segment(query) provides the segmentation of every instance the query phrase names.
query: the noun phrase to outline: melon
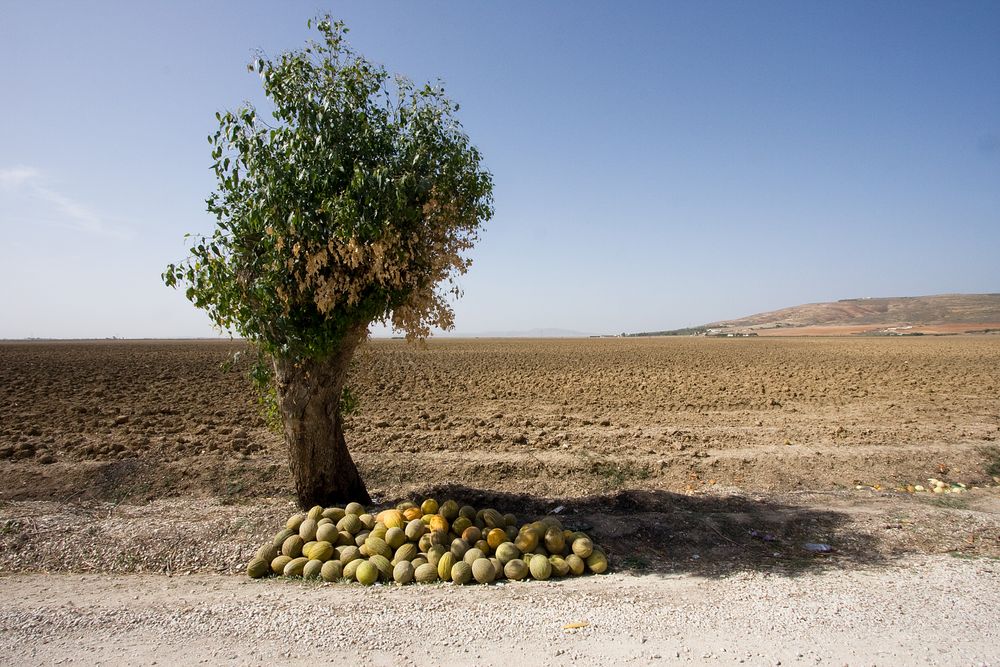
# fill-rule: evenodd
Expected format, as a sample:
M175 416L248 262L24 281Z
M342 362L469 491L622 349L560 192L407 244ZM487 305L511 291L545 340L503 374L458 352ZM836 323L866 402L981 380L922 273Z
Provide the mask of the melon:
M359 519L363 525L370 529L374 528L376 522L374 516L368 513L365 513L358 516Z
M310 550L308 556L312 559L324 562L329 560L333 557L334 551L333 545L327 541L323 541L321 542L316 542Z
M272 540L272 543L279 551L284 541L289 537L297 533L297 529L294 531L290 529L284 529L276 534Z
M412 559L411 563L415 569L421 565L428 563L428 561L426 557L422 555L419 555L413 559Z
M377 537L370 537L365 541L364 545L368 552L369 556L380 555L388 559L393 555L393 550L386 542L386 541Z
M424 500L421 504L420 509L423 515L430 515L437 514L439 510L439 506L437 501L433 498L429 498Z
M290 516L286 522L285 527L286 529L294 532L298 532L299 527L303 521L307 518L305 514L301 513L297 513Z
M369 562L367 560L359 558L351 561L344 565L342 572L343 577L349 580L356 580L356 571L361 564Z
M322 506L316 505L311 508L307 513L307 519L315 521L318 521L322 516L324 508Z
M471 566L467 563L463 561L459 561L454 564L451 570L451 580L458 585L463 585L471 581L473 575Z
M365 586L371 586L379 579L379 570L374 564L368 561L361 561L355 571L355 577L359 583Z
M436 567L444 554L449 552L442 546L440 545L435 545L426 551L426 555L428 562Z
M302 575L304 579L312 579L319 578L324 562L316 559L310 559L303 568Z
M503 515L503 519L505 526L503 527L510 526L516 526L518 522L517 518L513 513L508 513Z
M424 515L420 508L416 507L411 507L404 510L403 513L404 519L408 522L414 520L418 520Z
M472 576L478 583L485 584L492 583L496 577L496 572L492 563L486 558L479 558L472 562L471 567Z
M386 526L386 528L402 528L405 523L403 512L397 509L388 509L390 510L385 510L377 515L377 520Z
M584 573L586 565L583 559L575 554L566 555L565 561L569 567L571 574L578 576Z
M451 571L457 559L455 557L452 552L445 552L440 557L437 564L439 577L443 580L449 580L451 577Z
M370 532L365 530L356 534L354 537L354 544L359 547L362 546L370 535Z
M456 560L461 560L469 548L469 544L461 539L455 539L451 544L450 552L454 555Z
M507 534L502 528L493 528L487 533L486 540L490 548L495 551L501 544L509 541Z
M322 514L323 518L328 518L335 523L339 521L346 514L344 508L335 507L331 507L324 510Z
M401 585L411 583L414 577L414 569L412 564L408 560L404 560L397 563L394 567L392 573L392 579L397 583Z
M496 556L499 561L505 565L509 561L520 558L521 552L513 543L505 542L500 545L496 550Z
M523 553L533 552L538 544L538 537L536 533L530 530L526 530L521 532L513 542L516 547Z
M377 568L380 574L380 578L387 581L392 579L393 567L389 559L381 555L372 555L368 560Z
M415 544L409 543L405 543L396 550L392 560L393 564L403 561L411 561L418 556L418 552Z
M324 541L332 544L337 541L339 534L336 525L331 522L323 525L318 525L315 537L316 541Z
M549 579L552 573L552 567L547 558L537 555L532 557L528 565L532 577L537 580L543 581Z
M433 565L429 563L425 563L415 568L414 573L414 578L417 583L430 583L438 581L439 579L437 568Z
M452 539L446 531L435 530L430 533L429 541L431 545L450 546Z
M449 528L449 523L447 519L440 514L435 514L430 517L428 524L429 530L437 532L447 532Z
M296 558L301 556L304 540L297 534L288 537L282 544L281 553L292 558Z
M565 549L565 539L561 527L551 526L546 530L544 537L544 543L546 548L551 554L562 555Z
M460 508L459 512L459 516L467 518L470 522L474 522L477 517L477 513L476 509L469 505L465 505Z
M494 568L495 575L495 579L502 579L504 576L504 567L498 559L494 557L489 558L489 559Z
M302 555L311 558L313 557L310 554L311 549L319 542L314 541L307 541L302 547Z
M356 502L352 502L347 504L345 508L345 514L348 514L358 516L364 513L365 511L364 507L360 504Z
M489 546L488 542L483 539L478 540L480 541L475 542L472 546L484 552L484 554L491 553L493 550Z
M589 557L593 551L593 544L590 539L584 536L573 540L571 547L572 552L581 559L585 559Z
M271 573L270 561L260 557L256 557L251 560L247 567L247 575L252 578L261 578Z
M327 518L320 518L317 522L317 527L320 527L324 525L332 524L334 523L331 519Z
M503 517L497 510L490 508L487 509L482 512L482 518L485 524L491 529L500 528L506 525Z
M283 570L283 576L290 577L302 576L304 566L308 563L309 559L305 557L297 557L299 558L294 558L286 564Z
M552 576L561 577L566 576L570 570L568 563L560 556L554 555L549 557L549 561L552 568Z
M357 515L352 513L348 513L343 518L338 521L337 525L338 531L345 531L353 535L361 531L364 527Z
M351 533L342 530L338 534L337 540L335 544L337 546L356 546L353 535Z
M290 556L281 555L273 559L270 564L272 572L277 575L282 575L284 568L292 559Z
M392 527L387 530L383 539L394 550L398 548L407 541L406 535L402 529L398 527Z
M405 537L410 541L416 542L427 532L427 528L423 522L419 519L415 519L408 522L404 529Z
M595 574L599 574L603 573L607 570L608 566L607 558L603 551L594 548L594 549L589 557L585 559L586 564L589 570Z
M343 567L340 561L332 560L323 563L321 570L320 575L324 581L331 582L339 580L343 575Z
M528 575L528 565L518 557L507 562L504 566L504 573L506 578L515 581L522 580Z
M470 544L474 544L482 538L482 533L480 529L475 526L470 526L461 532L461 538Z
M422 552L426 552L432 547L431 536L429 533L424 533L417 541L418 550Z
M273 559L279 555L279 548L272 543L268 543L261 546L256 553L256 557L261 559L268 563L270 563Z
M486 557L484 552L477 548L471 548L466 551L462 558L466 562L472 565L476 560L481 559Z
M454 500L447 500L440 506L438 514L439 514L450 522L459 516L459 507Z
M459 517L451 521L451 529L456 535L460 535L468 528L473 526L472 522L467 517Z
M345 546L341 552L340 562L345 566L352 561L363 558L359 548L355 546Z

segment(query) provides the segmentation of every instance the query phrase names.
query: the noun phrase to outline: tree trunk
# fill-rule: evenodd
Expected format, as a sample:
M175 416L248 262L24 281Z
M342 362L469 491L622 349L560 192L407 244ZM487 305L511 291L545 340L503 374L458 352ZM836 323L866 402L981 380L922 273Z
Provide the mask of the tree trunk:
M279 407L281 412L290 465L300 506L306 508L316 505L327 506L354 501L369 505L371 499L349 452L344 437L341 398L350 361L357 346L368 333L366 328L348 333L339 349L325 359L295 360L276 358L274 363Z

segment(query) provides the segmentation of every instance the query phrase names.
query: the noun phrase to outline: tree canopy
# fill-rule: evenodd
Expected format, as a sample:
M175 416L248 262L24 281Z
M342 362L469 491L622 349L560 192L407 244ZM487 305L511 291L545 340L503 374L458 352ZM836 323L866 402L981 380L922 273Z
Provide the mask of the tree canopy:
M286 52L271 60L261 54L247 68L259 74L272 109L263 114L248 103L233 111L217 113L218 129L209 137L217 186L206 202L218 225L212 235L193 237L189 258L167 267L163 277L167 285L187 284L186 297L208 312L214 324L252 341L270 355L283 358L321 358L335 352L347 333L375 322L388 323L411 338L425 338L433 327L452 328L454 315L447 297L460 293L454 279L472 263L466 255L493 211L492 178L455 115L459 108L438 85L417 85L356 53L345 41L346 26L327 17L309 23L321 36L301 50Z

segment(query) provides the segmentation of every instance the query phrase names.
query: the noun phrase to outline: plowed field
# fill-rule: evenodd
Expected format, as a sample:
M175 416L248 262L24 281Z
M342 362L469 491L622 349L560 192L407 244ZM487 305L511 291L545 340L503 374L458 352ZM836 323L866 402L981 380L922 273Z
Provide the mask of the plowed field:
M550 496L579 496L625 488L689 492L718 487L759 492L851 488L859 484L892 488L932 477L968 483L990 483L987 469L1000 445L1000 336L891 339L742 339L432 340L424 348L389 339L369 342L357 355L351 385L361 404L347 435L362 472L377 495L393 495L441 483ZM134 498L197 494L231 497L284 495L291 488L281 438L266 427L241 368L226 371L222 366L242 345L236 342L101 342L0 343L0 495L7 499L103 498L117 494Z

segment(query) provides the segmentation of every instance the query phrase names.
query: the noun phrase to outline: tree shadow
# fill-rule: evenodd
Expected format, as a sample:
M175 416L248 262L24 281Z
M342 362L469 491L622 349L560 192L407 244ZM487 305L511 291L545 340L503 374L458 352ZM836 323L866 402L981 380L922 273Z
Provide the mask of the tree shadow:
M458 485L438 485L425 489L422 497L449 498L478 508L489 507L515 514L521 522L547 515L557 516L565 528L585 531L608 552L612 570L663 575L684 573L717 578L744 571L766 572L788 576L820 571L887 564L888 557L879 550L876 538L870 535L854 533L848 528L852 518L846 513L736 495L686 495L661 491L627 490L579 498L545 498L526 493L501 492ZM812 551L804 545L827 545L830 551Z

